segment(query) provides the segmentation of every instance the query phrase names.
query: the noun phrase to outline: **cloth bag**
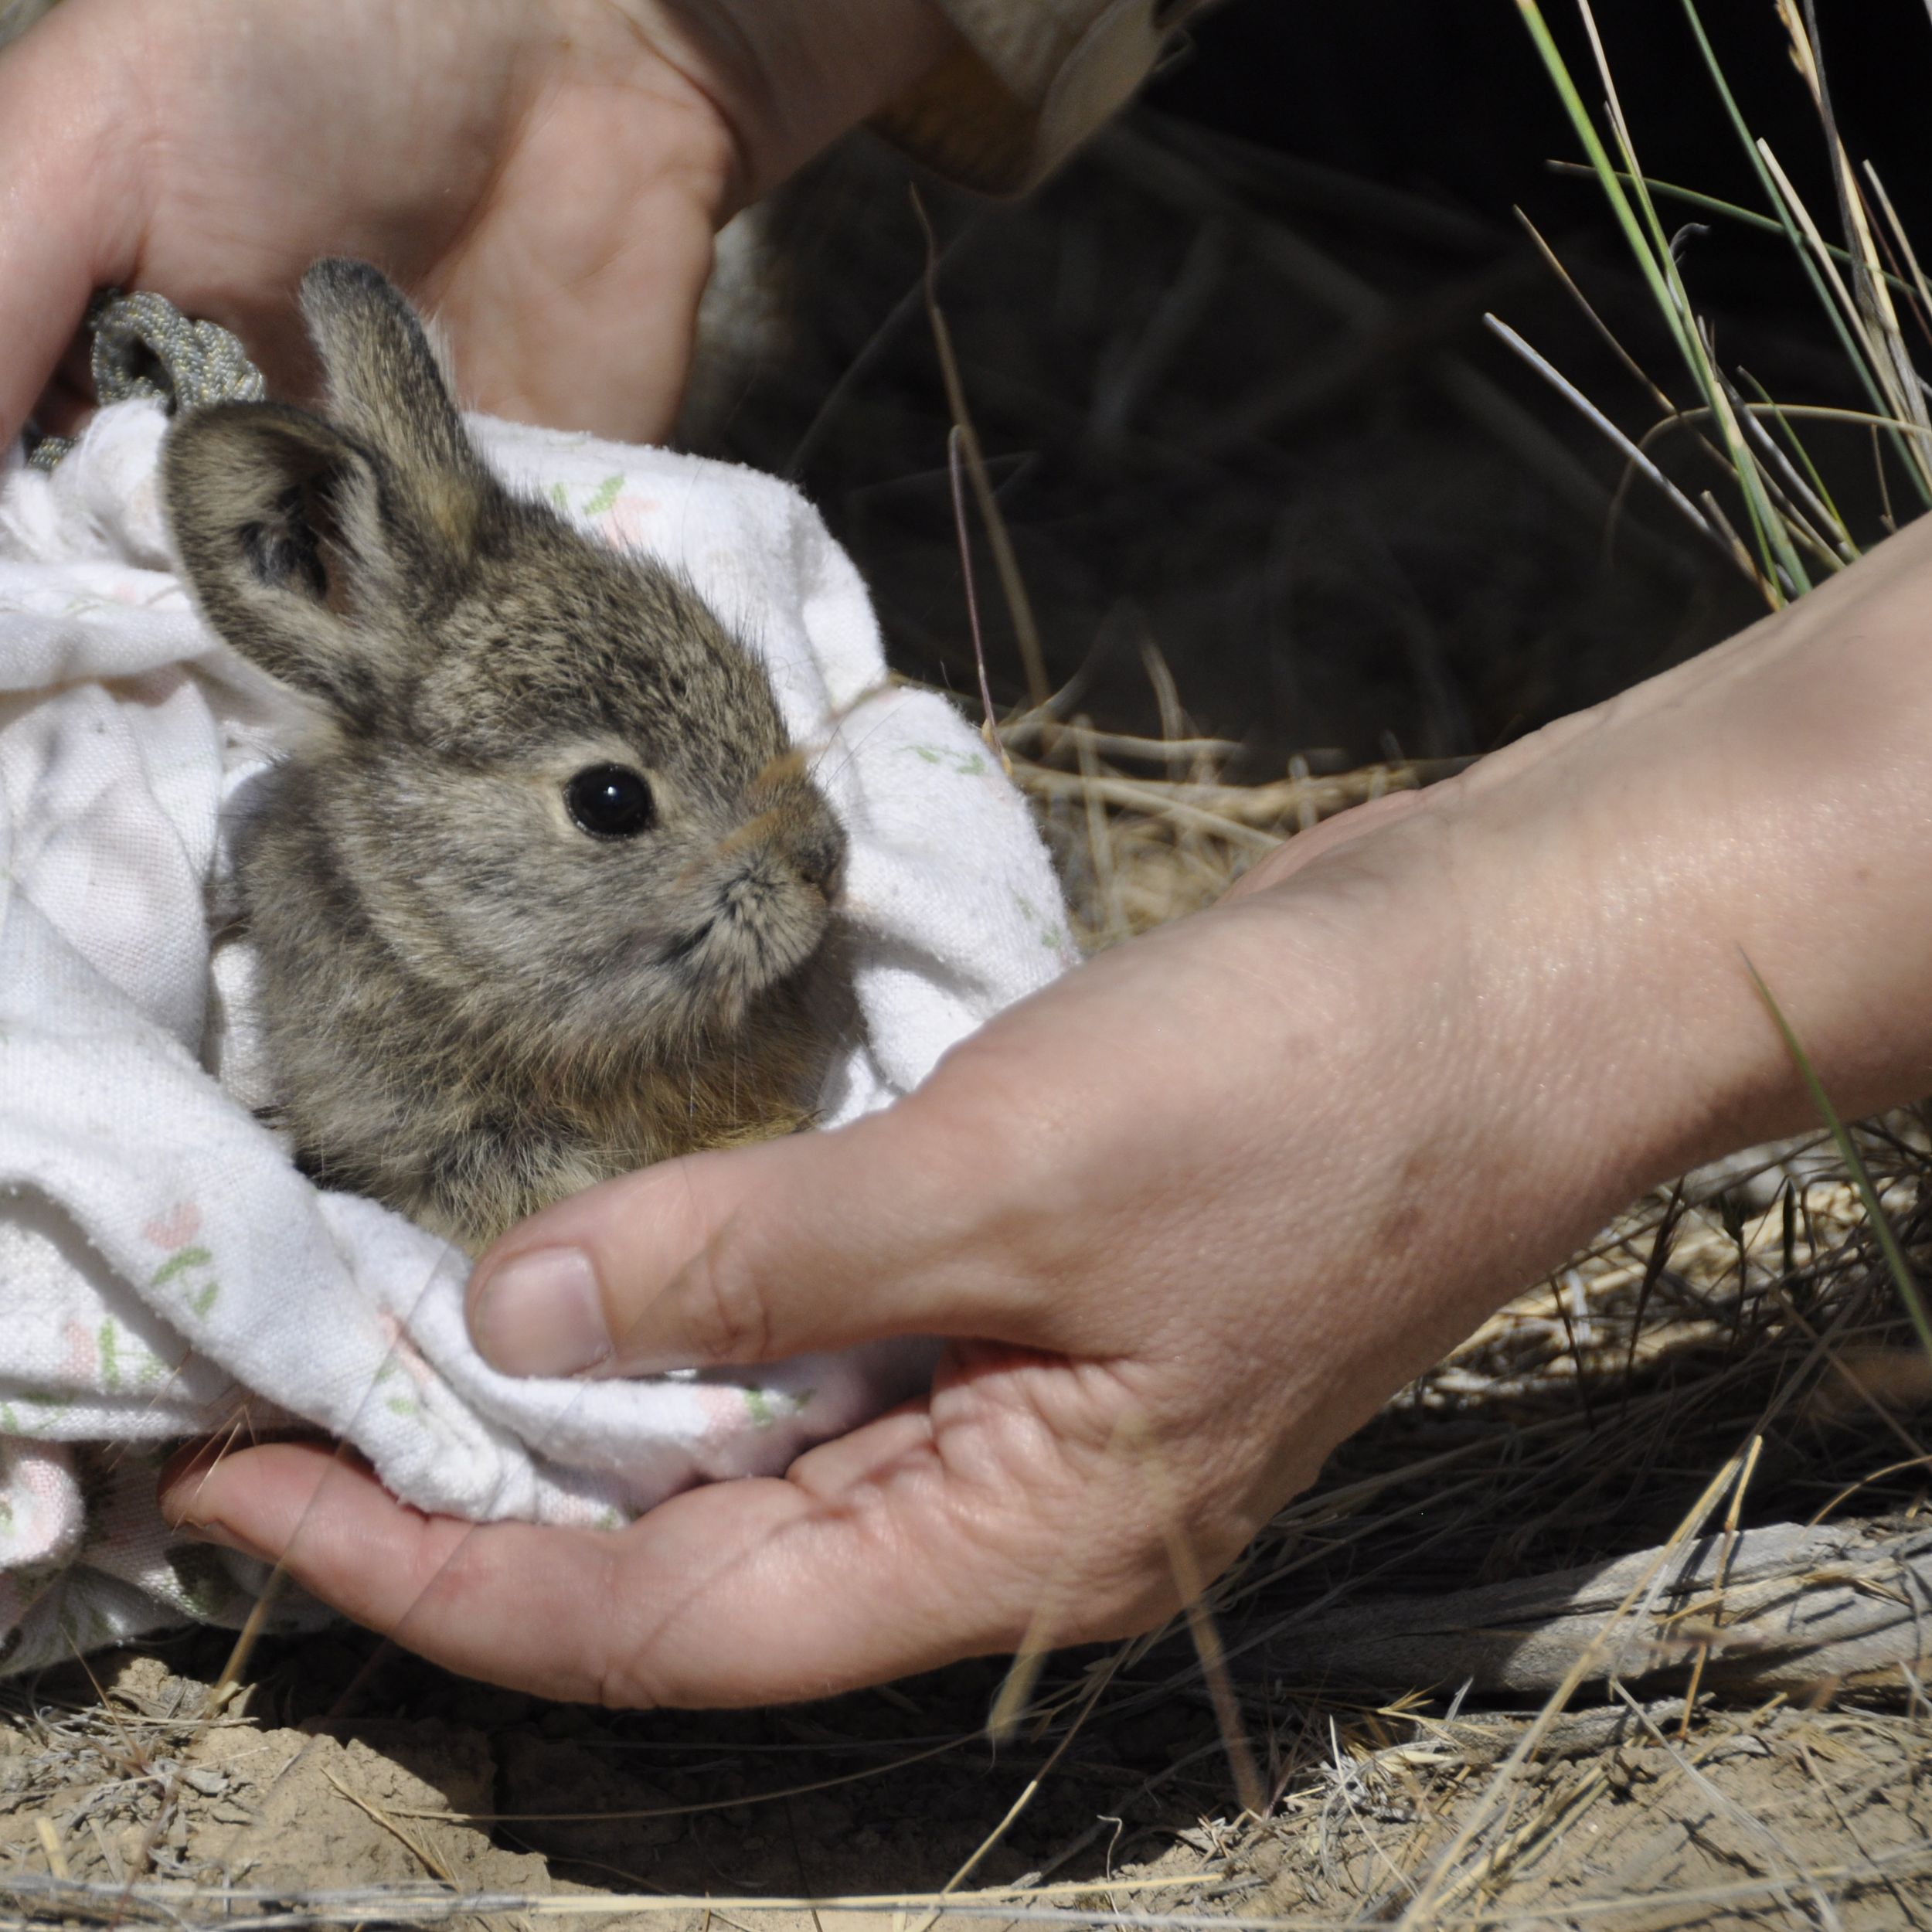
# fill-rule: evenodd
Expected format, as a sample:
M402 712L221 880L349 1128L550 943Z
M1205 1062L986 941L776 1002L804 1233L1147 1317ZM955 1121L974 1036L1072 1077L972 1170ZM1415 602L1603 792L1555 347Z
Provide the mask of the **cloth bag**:
M271 1097L250 1020L250 953L235 920L231 832L293 716L285 698L202 624L177 577L157 493L161 406L133 401L106 408L50 474L29 469L17 447L0 460L0 1669L24 1670L184 1618L238 1623L260 1581L258 1566L172 1536L154 1506L155 1471L182 1437L309 1423L352 1443L406 1501L468 1518L615 1526L696 1481L779 1471L808 1444L845 1431L920 1386L930 1345L892 1343L767 1368L590 1384L502 1377L471 1348L461 1317L464 1258L406 1219L364 1199L316 1190L253 1110ZM940 697L889 685L876 624L857 573L802 498L777 479L719 463L478 419L471 426L488 461L590 531L682 570L727 625L764 656L794 740L818 751L819 780L850 838L845 899L861 1026L832 1071L820 1117L835 1128L909 1092L950 1045L1074 962L1062 898L1024 804L975 731Z

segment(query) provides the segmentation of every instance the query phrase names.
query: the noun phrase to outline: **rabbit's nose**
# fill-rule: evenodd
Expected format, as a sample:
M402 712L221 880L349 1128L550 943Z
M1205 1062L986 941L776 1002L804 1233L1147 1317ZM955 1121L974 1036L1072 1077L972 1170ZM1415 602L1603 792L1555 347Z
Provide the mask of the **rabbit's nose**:
M835 833L827 836L810 838L801 842L792 855L793 868L804 883L816 888L828 905L835 902L842 886L845 870L845 845L842 837Z
M815 788L792 774L776 783L769 779L753 788L750 803L765 807L744 829L762 842L767 854L804 884L818 890L828 906L836 898L844 883L847 842L845 828Z

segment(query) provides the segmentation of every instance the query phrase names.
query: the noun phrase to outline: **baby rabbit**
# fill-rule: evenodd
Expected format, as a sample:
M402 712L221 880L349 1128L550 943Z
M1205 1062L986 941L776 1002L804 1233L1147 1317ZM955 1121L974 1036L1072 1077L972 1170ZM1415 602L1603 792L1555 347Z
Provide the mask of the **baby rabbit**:
M372 1195L475 1253L524 1214L595 1182L667 1157L795 1128L814 1107L839 1010L825 940L845 849L842 831L791 747L764 672L684 583L646 561L605 548L492 478L470 442L418 319L392 284L366 264L326 260L304 277L301 308L328 379L325 414L266 403L216 406L184 415L168 432L162 463L165 502L192 593L212 627L242 655L312 702L314 729L274 771L240 852L240 884L260 962L263 1029L301 1163L319 1182Z

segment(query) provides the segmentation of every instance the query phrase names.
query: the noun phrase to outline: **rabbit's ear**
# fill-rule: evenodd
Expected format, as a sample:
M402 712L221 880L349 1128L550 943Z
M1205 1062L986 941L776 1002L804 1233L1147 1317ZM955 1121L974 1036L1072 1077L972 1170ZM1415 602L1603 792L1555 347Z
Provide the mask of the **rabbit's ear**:
M308 269L301 285L303 315L325 370L329 417L383 459L406 505L461 560L469 553L488 478L465 433L443 369L415 311L386 277L366 263L340 258L321 260Z
M394 647L371 618L401 604L420 566L420 546L390 519L377 460L333 426L297 409L269 403L215 405L186 413L172 427L162 452L162 480L168 512L190 585L210 623L227 642L267 672L353 719L368 719L379 709L394 670Z

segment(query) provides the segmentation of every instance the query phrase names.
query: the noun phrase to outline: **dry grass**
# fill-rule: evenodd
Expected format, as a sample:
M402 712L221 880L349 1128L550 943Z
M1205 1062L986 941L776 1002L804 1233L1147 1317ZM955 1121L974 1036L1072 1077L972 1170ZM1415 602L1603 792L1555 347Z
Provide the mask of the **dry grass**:
M998 727L1017 783L1036 803L1068 889L1075 929L1090 951L1111 945L1213 904L1253 860L1335 814L1398 790L1413 789L1462 767L1467 760L1402 760L1316 776L1298 758L1285 779L1258 785L1230 782L1226 767L1241 747L1196 732L1182 713L1167 667L1149 650L1146 666L1168 730L1162 737L1137 737L1098 730L1085 716L1062 724L1047 709L1028 713Z

